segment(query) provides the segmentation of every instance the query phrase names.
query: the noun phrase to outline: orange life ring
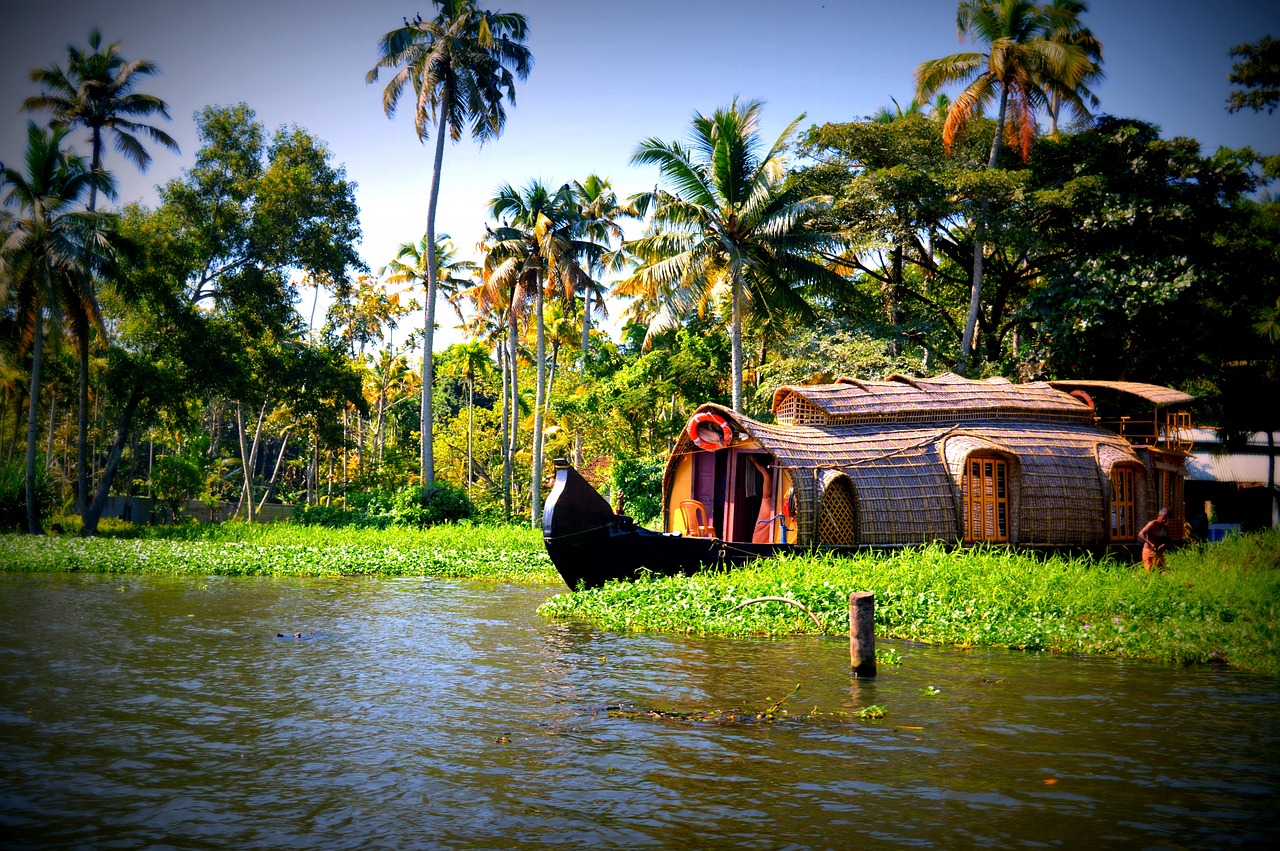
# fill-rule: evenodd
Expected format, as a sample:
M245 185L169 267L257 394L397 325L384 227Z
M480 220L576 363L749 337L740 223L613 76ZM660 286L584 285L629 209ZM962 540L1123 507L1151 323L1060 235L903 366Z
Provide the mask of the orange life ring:
M1091 411L1095 410L1095 403L1089 394L1083 390L1078 389L1070 391L1070 395L1078 399L1086 405Z
M702 449L711 451L728 447L733 441L733 432L727 421L718 414L709 411L705 411L697 414L691 419L687 427L687 435L694 443ZM719 442L715 441L718 436Z

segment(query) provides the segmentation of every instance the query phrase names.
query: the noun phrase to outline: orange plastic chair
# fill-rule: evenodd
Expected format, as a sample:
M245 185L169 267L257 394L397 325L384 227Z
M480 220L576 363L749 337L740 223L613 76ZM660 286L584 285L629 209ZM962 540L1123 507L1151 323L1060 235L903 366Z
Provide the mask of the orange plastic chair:
M715 527L710 523L705 506L698 500L688 499L680 502L679 507L682 514L686 535L696 537L715 537Z

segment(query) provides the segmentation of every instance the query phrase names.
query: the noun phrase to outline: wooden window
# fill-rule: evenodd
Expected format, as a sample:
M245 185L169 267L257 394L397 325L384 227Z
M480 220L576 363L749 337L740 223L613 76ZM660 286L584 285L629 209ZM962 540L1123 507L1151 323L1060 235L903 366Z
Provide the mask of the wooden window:
M1116 466L1111 469L1110 541L1131 541L1136 539L1136 471L1130 467Z
M964 480L965 526L965 541L1008 542L1009 536L1008 461L992 456L975 456L968 458Z
M1168 526L1172 540L1182 540L1183 516L1181 486L1181 478L1175 471L1157 468L1157 502L1156 509L1165 508L1169 509Z

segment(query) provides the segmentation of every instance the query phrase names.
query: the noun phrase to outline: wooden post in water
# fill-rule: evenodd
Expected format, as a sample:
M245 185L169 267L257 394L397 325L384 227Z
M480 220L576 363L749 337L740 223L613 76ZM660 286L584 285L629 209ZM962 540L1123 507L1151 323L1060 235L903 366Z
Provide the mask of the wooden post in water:
M876 677L874 618L874 594L870 592L852 592L849 600L850 624L850 651L851 665L854 677Z

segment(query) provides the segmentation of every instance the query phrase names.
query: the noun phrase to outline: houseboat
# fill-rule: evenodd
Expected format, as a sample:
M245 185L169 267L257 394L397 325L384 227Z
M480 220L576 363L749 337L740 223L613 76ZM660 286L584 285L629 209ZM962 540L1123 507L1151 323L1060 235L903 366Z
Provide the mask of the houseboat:
M1114 381L1059 381L1016 384L1002 378L969 380L951 373L922 379L894 374L880 382L843 378L832 384L779 387L771 401L775 423L760 422L717 404L704 404L694 412L671 453L663 475L662 531L643 529L618 513L572 468L560 464L543 517L546 549L569 587L593 587L646 572L670 576L793 550L891 548L929 544L991 544L1040 549L1132 550L1139 530L1161 508L1169 508L1171 540L1181 541L1184 527L1183 493L1191 429L1188 394L1156 385Z

